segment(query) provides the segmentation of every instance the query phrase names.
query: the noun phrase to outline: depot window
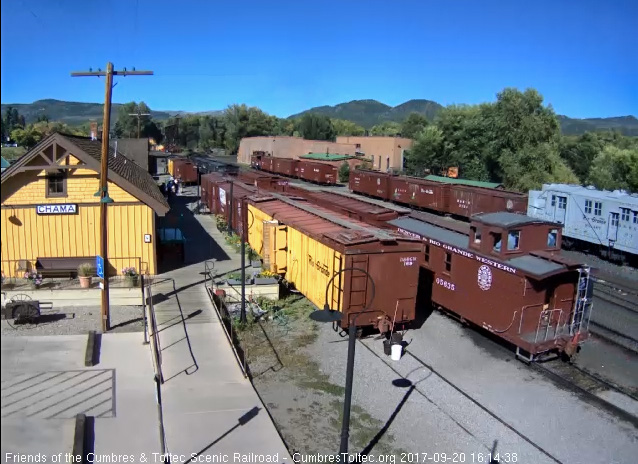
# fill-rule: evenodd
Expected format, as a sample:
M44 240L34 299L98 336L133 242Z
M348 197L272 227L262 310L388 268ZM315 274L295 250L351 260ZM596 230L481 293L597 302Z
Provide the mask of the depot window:
M507 243L508 250L518 250L519 248L520 236L520 232L521 231L518 230L514 231L509 231L508 234L508 245Z
M46 179L47 180L46 193L46 197L67 197L67 188L66 175L63 173L56 173L54 174L49 174Z
M602 203L600 202L595 202L594 207L594 214L598 216L601 216L602 214Z
M446 252L445 255L445 269L447 272L451 272L452 266L452 254L448 252Z
M586 200L585 203L585 213L587 214L591 214L592 210L592 203L594 203L590 200Z
M551 229L548 234L547 245L551 248L555 248L557 245L558 229Z
M425 262L429 263L430 257L430 246L428 243L425 247Z
M630 210L626 208L621 208L621 220L625 222L628 222L630 218Z

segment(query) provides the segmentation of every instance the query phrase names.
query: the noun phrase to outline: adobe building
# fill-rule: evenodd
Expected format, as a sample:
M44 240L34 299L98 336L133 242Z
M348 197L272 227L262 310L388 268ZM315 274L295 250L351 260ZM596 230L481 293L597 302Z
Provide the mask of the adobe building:
M249 137L243 138L240 142L237 159L238 163L249 165L253 152L262 152L269 156L296 159L302 155L314 153L326 153L338 155L356 155L356 148L352 144L313 140L307 140L300 137L284 136L261 136L257 137Z
M25 270L38 269L47 258L75 258L66 260L74 263L79 259L94 263L100 248L100 198L95 196L99 189L99 178L101 155L101 141L56 133L47 137L3 172L1 178L1 249L2 271L6 277L21 277ZM109 155L108 195L115 201L107 205L108 251L108 268L111 275L120 274L122 268L131 266L143 274L157 274L156 229L156 217L166 215L169 206L150 174L144 169L111 148Z
M372 164L372 169L383 171L403 169L404 151L412 147L413 141L409 138L377 136L338 136L335 142L311 140L306 140L300 137L280 136L268 137L264 136L243 138L240 142L238 153L237 162L243 164L250 164L251 155L255 152L261 152L269 156L296 159L303 155L321 153L327 153L333 155L350 155L369 160Z
M335 141L340 144L354 145L356 150L366 158L372 161L373 169L385 172L389 170L402 170L404 163L404 152L412 147L413 140L408 138L380 136L338 136Z

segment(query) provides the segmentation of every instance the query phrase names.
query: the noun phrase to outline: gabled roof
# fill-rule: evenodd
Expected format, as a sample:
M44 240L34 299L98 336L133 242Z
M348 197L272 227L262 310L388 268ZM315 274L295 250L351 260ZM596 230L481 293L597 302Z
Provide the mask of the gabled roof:
M109 164L108 180L114 183L140 200L160 215L164 215L170 208L166 200L150 174L142 168L118 152L117 155L111 146L109 150ZM40 152L54 142L64 148L81 161L85 163L88 168L99 172L101 167L101 141L83 137L54 133L44 139L3 172L1 177L2 183L20 171L21 167L25 166L38 156Z

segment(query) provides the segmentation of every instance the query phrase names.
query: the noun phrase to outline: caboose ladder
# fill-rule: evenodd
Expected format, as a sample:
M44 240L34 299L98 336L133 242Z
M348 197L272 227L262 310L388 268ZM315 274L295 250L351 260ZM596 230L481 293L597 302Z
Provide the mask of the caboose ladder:
M592 282L590 278L590 267L584 267L579 270L579 277L576 298L574 304L573 314L571 324L570 335L575 335L581 332L583 328L583 324L588 324L592 306L591 289Z

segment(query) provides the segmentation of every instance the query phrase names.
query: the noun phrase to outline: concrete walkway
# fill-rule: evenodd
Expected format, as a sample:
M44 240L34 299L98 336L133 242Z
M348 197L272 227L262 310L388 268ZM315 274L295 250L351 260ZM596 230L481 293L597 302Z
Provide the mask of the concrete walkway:
M158 276L152 286L154 306L157 315L162 356L162 369L165 382L162 387L164 419L168 451L188 461L195 452L200 460L208 456L228 455L230 462L239 462L240 458L233 453L273 456L274 462L290 461L290 457L265 408L249 380L244 377L213 308L204 284L204 263L197 260L197 243L187 243L186 259L194 264ZM218 275L239 269L240 258L225 242L215 227L214 217L206 216L190 217L199 223L191 226L204 228L219 246L214 248L215 268Z

